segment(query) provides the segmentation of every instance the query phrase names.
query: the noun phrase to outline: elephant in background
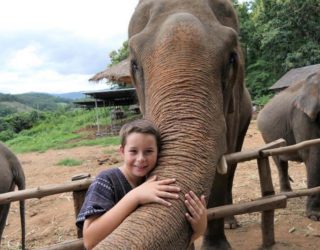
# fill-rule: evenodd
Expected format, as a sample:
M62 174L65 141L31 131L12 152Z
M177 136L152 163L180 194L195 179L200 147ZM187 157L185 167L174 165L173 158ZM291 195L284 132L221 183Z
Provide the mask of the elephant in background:
M295 144L307 140L316 139L320 138L320 71L311 75L304 81L294 84L281 92L273 98L270 101L260 112L257 119L258 126L263 138L266 143L282 138L286 140L288 145ZM280 185L280 192L291 191L290 178L288 172L288 161L296 161L305 163L307 172L307 185L309 189L320 185L320 145L316 145L296 152L295 154L281 155L273 158L278 169ZM313 220L320 220L320 194L315 194L307 198L306 212L308 217Z
M20 191L25 189L25 176L21 165L17 158L4 144L0 143L0 194L12 191L14 191L16 185ZM0 242L1 244L1 239L5 226L8 213L9 213L10 203L0 205ZM25 249L25 208L24 204L25 204L24 200L20 200L20 205L21 230L22 236L22 249Z
M131 66L131 76L138 95L141 110L145 118L149 119L157 125L161 132L162 146L158 161L158 165L153 173L160 178L175 178L182 190L180 200L174 202L170 208L155 204L149 204L139 208L127 218L117 229L98 245L96 249L187 249L192 231L185 218L184 193L192 189L197 195L205 194L208 200L208 207L223 205L232 201L231 190L235 166L229 166L225 175L216 172L219 163L225 163L223 155L240 150L251 118L251 102L249 94L244 85L244 62L238 38L239 28L238 21L230 0L140 0L131 19L129 27L129 42ZM226 249L230 247L224 233L224 219L209 222L203 245L203 249Z

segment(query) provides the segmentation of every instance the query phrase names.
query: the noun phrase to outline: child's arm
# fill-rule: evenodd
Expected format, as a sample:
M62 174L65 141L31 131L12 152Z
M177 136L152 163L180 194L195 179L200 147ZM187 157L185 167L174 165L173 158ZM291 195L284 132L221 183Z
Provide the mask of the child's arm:
M122 223L122 221L136 209L139 205L153 202L163 204L168 206L172 205L165 199L177 199L180 188L172 185L175 181L175 179L169 179L157 181L155 176L149 180L129 192L113 207L101 216L92 216L85 220L83 230L84 246L89 250L96 246L99 242L105 238Z
M186 217L189 222L191 225L193 230L193 234L191 238L190 244L191 244L199 237L205 233L207 226L207 214L206 203L204 195L202 195L200 199L196 196L194 192L191 191L185 195L186 200L185 201L186 206L188 210L188 213L186 213Z

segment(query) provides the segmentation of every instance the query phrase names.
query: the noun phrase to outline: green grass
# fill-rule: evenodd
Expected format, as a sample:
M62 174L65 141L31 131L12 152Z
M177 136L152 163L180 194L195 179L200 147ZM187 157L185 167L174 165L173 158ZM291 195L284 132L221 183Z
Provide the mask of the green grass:
M96 115L94 110L89 111L87 110L77 110L60 114L56 113L49 115L47 119L31 129L22 131L14 138L5 142L15 153L33 152L35 151L40 152L44 152L49 149L59 149L76 147L81 146L87 146L100 145L104 146L113 145L119 145L120 141L118 136L106 137L98 137L94 139L87 139L87 134L84 132L77 132L79 129L87 127L91 127L95 125ZM105 112L101 110L99 116L104 117L103 119L100 119L100 125L105 125L110 123L110 119Z
M83 161L82 160L78 160L69 158L65 158L67 159L64 159L58 162L57 165L62 166L77 166L82 165Z
M55 148L59 149L70 148L82 146L91 146L100 145L105 146L114 145L118 145L120 144L120 140L119 136L115 136L113 137L104 137L98 138L91 140L87 139L83 139L77 142L74 142L65 144L61 144Z

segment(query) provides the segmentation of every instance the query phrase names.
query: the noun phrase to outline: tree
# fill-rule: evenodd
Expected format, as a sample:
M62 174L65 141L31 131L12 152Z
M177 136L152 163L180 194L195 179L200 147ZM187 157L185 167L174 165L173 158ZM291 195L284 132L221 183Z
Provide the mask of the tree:
M129 53L128 44L128 40L124 42L123 42L122 46L116 51L114 50L111 52L110 52L109 56L111 60L111 64L108 66L111 66L117 64L122 61L129 57Z
M320 28L319 23L320 3L318 0L307 0L303 1L299 0L255 0L248 4L236 5L236 9L238 13L240 21L240 31L242 46L244 46L246 57L246 81L254 100L268 93L268 88L278 79L290 69L318 63L320 62L320 50L319 46L320 40Z

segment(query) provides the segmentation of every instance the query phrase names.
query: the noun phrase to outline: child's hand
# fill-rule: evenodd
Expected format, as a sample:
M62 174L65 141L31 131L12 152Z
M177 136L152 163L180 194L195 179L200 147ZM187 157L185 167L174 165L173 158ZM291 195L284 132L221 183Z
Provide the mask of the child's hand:
M188 213L186 213L186 217L189 222L191 225L193 230L193 234L191 239L191 243L192 242L200 236L204 234L206 230L207 226L207 218L206 203L204 195L202 195L200 199L196 196L194 192L191 191L185 195L186 200L185 201L186 206L188 210Z
M176 180L174 179L166 179L158 181L156 176L152 176L152 177L136 188L135 188L130 192L134 192L134 194L138 202L138 204L157 203L169 206L172 204L166 200L168 199L178 199L179 197L178 192L180 192L180 188L176 186L172 185L173 184L174 184Z

